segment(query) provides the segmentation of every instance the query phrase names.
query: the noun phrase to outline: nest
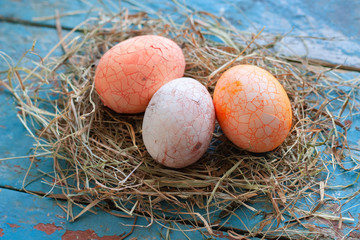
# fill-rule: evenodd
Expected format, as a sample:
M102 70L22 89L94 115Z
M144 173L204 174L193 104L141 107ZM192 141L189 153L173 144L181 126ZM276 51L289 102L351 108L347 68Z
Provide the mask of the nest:
M328 166L337 164L347 171L357 168L358 162L353 162L356 168L347 169L343 164L350 150L347 144L347 122L343 121L358 109L353 106L358 100L356 94L360 85L354 80L346 81L333 74L328 74L332 69L307 64L306 60L278 56L273 46L282 38L241 32L225 20L204 12L193 13L188 16L181 16L185 23L180 24L170 18L150 16L145 12L131 14L124 8L119 14L86 21L65 36L61 35L58 21L60 41L49 54L32 68L22 68L10 67L3 84L12 92L18 104L19 118L35 139L36 145L30 158L34 162L39 156L54 163L54 173L47 174L56 181L45 181L58 192L46 195L66 200L73 204L59 203L72 222L95 207L122 217L137 215L144 216L152 223L159 220L175 223L191 224L196 229L212 234L217 230L227 230L232 237L243 235L268 237L294 233L289 230L291 226L299 224L302 216L320 216L329 173ZM225 70L237 64L250 64L259 66L271 72L284 87L292 103L293 119L291 131L284 143L273 151L261 154L253 154L237 148L223 135L217 125L209 150L197 163L182 169L167 168L155 162L146 151L142 139L142 114L129 115L116 113L103 106L94 88L94 73L100 57L114 45L128 38L146 34L162 35L173 40L183 49L186 60L185 76L194 78L206 86L212 95L217 80ZM244 209L255 215L265 211L254 204L258 198L272 207L266 211L268 216L253 229L242 230L224 226L233 218L240 218L237 209ZM64 54L59 57L49 57L58 45L62 47ZM296 235L321 234L310 228L305 228ZM71 210L72 204L84 209L76 216ZM317 199L305 208L303 201ZM339 216L333 215L334 219L341 220ZM25 179L25 185L31 180Z

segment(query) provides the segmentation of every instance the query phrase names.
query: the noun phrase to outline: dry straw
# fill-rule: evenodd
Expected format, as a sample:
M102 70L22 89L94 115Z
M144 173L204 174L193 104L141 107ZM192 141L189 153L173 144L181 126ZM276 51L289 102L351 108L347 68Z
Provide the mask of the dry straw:
M351 158L355 167L346 170L343 163L351 151L347 144L347 125L344 119L357 113L359 79L344 81L332 69L311 65L305 60L278 56L272 47L282 38L240 32L225 20L204 12L188 12L182 17L183 21L175 21L169 17L150 17L145 11L132 14L123 8L119 14L110 16L104 14L97 19L89 19L64 36L61 33L60 21L57 17L57 28L61 41L52 51L33 68L10 66L6 75L2 73L2 84L10 90L17 101L20 120L35 140L36 146L30 159L34 162L39 157L54 162L54 173L47 174L56 180L47 184L61 193L48 192L47 196L68 201L59 201L59 205L68 215L69 220L74 221L87 211L94 211L94 206L121 217L140 215L147 217L150 225L155 221L168 220L174 228L178 223L189 224L207 234L214 234L215 230L228 231L231 236L240 239L244 236L256 236L266 238L281 237L287 239L299 236L327 235L301 220L314 217L340 221L354 221L349 217L332 214L325 214L319 211L326 200L337 200L326 193L330 166L338 165L348 172L358 168L358 162ZM292 104L293 122L290 134L284 143L272 152L261 154L252 154L237 148L227 140L218 127L209 150L197 163L183 169L170 169L157 164L146 151L141 136L142 114L130 115L118 114L103 106L94 88L94 73L99 60L103 53L116 44L128 38L146 34L154 34L169 37L181 46L186 58L186 76L195 78L207 87L212 94L217 80L226 69L237 64L253 64L267 69L279 80L286 90ZM254 228L241 228L227 224L230 218L242 221L238 208L247 209L255 215L263 211L251 203L260 197L272 206L263 221ZM52 57L51 54L60 45L65 53L59 57ZM80 213L74 215L72 209L75 205L83 208ZM305 209L301 207L304 201L313 203ZM24 190L29 182L24 179ZM111 211L115 209L123 213Z

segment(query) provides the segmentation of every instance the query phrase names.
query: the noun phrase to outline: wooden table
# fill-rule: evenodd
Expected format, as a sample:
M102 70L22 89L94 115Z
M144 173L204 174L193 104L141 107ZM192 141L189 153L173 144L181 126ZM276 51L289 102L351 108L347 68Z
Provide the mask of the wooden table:
M266 26L264 34L282 34L289 33L290 36L279 43L278 49L282 54L301 55L326 61L332 64L347 64L355 70L360 67L360 19L358 15L360 11L360 2L335 0L330 2L323 0L314 2L297 0L285 2L271 1L255 1L199 0L188 4L194 9L208 11L217 15L224 15L241 29L257 32L262 26ZM34 143L16 116L17 112L12 97L4 88L0 88L0 159L0 235L0 239L120 239L132 230L133 218L119 218L98 210L95 214L87 213L75 222L68 222L66 214L56 204L55 200L26 193L22 189L22 183L30 162L26 156ZM61 21L64 32L68 31L86 18L97 14L97 8L104 8L103 3L115 11L114 6L107 1L70 1L4 0L0 0L0 51L5 52L16 62L26 50L30 48L35 38L37 40L36 52L43 56L59 41L56 31L54 17L56 9L62 16ZM186 239L182 232L176 231L169 231L160 224L154 224L150 227L136 227L126 239L165 239L167 234L173 239ZM31 178L39 178L27 187L31 191L46 192L50 189L41 182L41 174L52 170L52 162L41 161L36 163L37 167L28 173ZM351 215L356 221L352 224L337 230L335 222L331 231L339 239L357 224L360 209L357 205L360 199L356 197L344 211L344 215ZM246 231L246 226L250 229L257 226L262 217L249 212L244 212L242 221L233 218L231 226ZM353 145L359 145L359 117L355 116L351 125L349 141ZM334 185L345 185L352 182L358 171L346 174L339 173L334 178ZM163 9L165 13L171 8L171 4L164 0L153 2L149 0L143 2L155 11ZM360 189L360 183L333 193L343 196L355 193ZM190 230L186 235L191 239L204 239L203 234ZM359 77L358 71L349 71L344 74L345 78ZM226 232L217 231L218 239L231 239ZM136 225L145 226L149 223L144 217L136 220ZM349 235L356 239L360 238L360 233L356 229ZM6 63L0 59L0 71L6 69ZM61 50L57 49L53 54L62 54ZM121 6L132 5L124 1ZM190 226L182 226L184 230L190 229ZM330 41L321 38L335 38ZM115 6L119 3L113 0ZM329 222L323 224L329 226Z

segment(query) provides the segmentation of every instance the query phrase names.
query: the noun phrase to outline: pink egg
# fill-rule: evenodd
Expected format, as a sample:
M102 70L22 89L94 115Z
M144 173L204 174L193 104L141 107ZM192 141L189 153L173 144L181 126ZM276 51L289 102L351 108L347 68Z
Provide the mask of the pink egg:
M155 92L163 85L169 81L183 76L185 67L185 59L181 49L176 43L171 40L164 37L151 35L146 35L128 39L116 45L106 52L100 60L95 73L95 87L102 100L104 105L119 113L135 113L144 112L148 103Z
M150 155L158 162L166 166L174 168L180 168L185 167L197 161L206 151L210 143L215 124L215 111L211 96L205 87L197 81L191 78L178 78L164 85L155 93L146 109L144 117L142 134L145 146Z

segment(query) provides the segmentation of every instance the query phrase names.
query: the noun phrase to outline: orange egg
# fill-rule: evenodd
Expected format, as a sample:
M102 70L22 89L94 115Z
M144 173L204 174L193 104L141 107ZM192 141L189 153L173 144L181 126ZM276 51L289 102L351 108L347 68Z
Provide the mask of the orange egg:
M183 76L185 67L185 61L183 53L180 47L173 41L164 37L152 35L145 35L132 38L119 43L106 52L101 58L96 70L95 77L95 87L102 100L104 105L119 113L135 113L144 112L153 94L163 85L169 81Z
M290 101L284 89L277 79L267 71L261 68L250 65L239 65L229 69L223 73L216 85L213 98L217 119L221 128L225 134L234 144L243 149L253 152L265 152L273 150L283 142L290 131L292 119L292 113Z

